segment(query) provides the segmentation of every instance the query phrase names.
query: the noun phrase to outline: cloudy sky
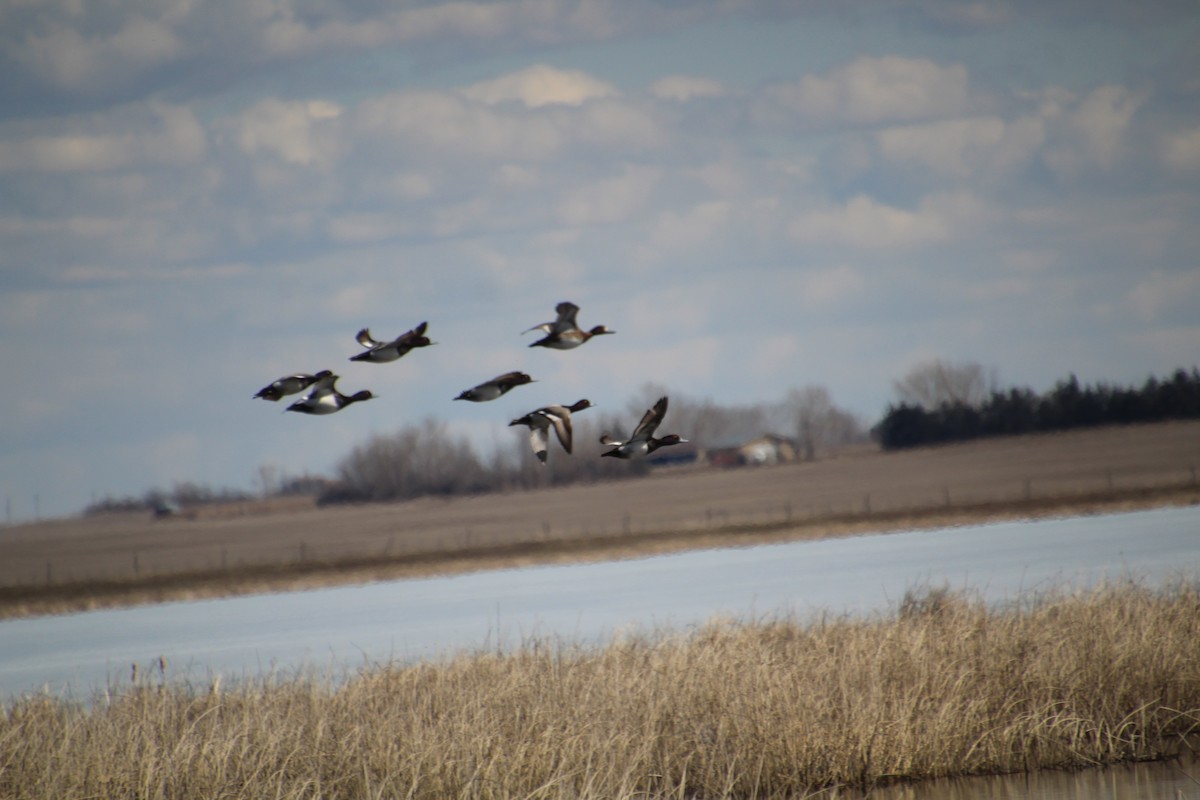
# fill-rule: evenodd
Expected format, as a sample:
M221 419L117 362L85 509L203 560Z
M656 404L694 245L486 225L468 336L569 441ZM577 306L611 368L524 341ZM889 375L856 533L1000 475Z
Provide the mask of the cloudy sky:
M780 401L790 388L824 385L838 405L874 423L894 397L892 381L930 357L983 363L1005 384L1045 390L1064 375L1126 384L1196 364L1200 350L1200 5L1184 2L883 0L852 4L812 0L470 0L402 2L371 0L0 0L0 359L8 389L0 435L0 484L8 520L74 513L96 497L135 495L179 481L251 489L260 466L323 473L367 438L434 416L488 448L515 446L506 421L536 406L583 397L619 413L647 381L721 405ZM250 397L276 376L334 368L345 392L370 387L380 398L319 419ZM618 330L569 353L530 348L522 330L552 318L556 301L579 303L581 324ZM350 364L359 327L389 339L425 319L437 344L390 365ZM512 368L530 372L539 382L489 404L451 403L459 391Z

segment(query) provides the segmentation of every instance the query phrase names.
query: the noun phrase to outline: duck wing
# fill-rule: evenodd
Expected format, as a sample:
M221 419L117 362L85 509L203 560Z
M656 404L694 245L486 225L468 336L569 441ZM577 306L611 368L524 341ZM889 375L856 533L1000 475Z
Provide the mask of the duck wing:
M548 440L548 430L545 426L530 425L530 441L533 451L541 463L545 464L547 460Z
M556 309L557 319L554 325L554 331L560 331L577 328L576 317L579 310L578 306L568 301L564 301L557 304Z
M335 385L340 376L330 373L316 378L305 398L315 400L326 395L336 392Z
M568 454L572 453L573 432L570 411L561 407L553 407L545 412L545 416L553 426L560 444Z
M372 337L368 328L362 328L356 335L356 340L361 346L373 349L380 346L384 343L377 340Z
M428 323L423 322L412 329L402 334L392 342L393 345L402 350L410 349L415 346L419 346L430 343L424 337Z
M658 400L652 408L647 410L632 435L631 439L649 439L661 423L667 410L668 398L664 396Z

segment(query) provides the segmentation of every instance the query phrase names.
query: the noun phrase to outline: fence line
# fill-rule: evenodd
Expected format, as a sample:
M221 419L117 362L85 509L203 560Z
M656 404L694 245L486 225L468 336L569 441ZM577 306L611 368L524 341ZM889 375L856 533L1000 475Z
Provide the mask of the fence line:
M206 559L202 557L180 564L175 553L158 554L136 551L102 569L71 569L72 560L44 559L44 573L6 574L0 579L0 590L32 589L79 584L163 579L175 575L235 575L274 567L337 568L339 563L364 566L475 552L486 555L500 550L593 540L617 541L622 538L774 528L778 529L827 521L869 520L874 517L1010 505L1018 512L1022 504L1062 502L1067 505L1074 499L1130 496L1139 492L1200 488L1196 465L1180 470L1144 470L1101 468L1083 475L1038 478L1026 477L1006 486L983 489L948 484L924 490L920 495L874 487L832 498L807 495L802 485L767 502L706 506L687 514L673 515L622 508L608 523L535 521L513 535L493 534L475 525L465 525L457 533L430 531L394 531L380 544L379 538L348 544L338 541L281 543L272 550L256 551L250 541L242 548L224 543Z

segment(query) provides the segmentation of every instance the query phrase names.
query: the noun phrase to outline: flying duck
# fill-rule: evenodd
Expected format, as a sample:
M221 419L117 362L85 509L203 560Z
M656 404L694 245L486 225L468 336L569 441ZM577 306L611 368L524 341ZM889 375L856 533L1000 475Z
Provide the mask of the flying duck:
M688 442L676 434L671 434L657 439L653 435L667 412L668 398L664 396L657 401L652 408L647 410L631 436L625 441L614 440L606 433L600 437L601 444L613 448L600 455L626 459L636 458L647 455L658 448Z
M285 376L278 379L261 389L254 397L272 401L278 401L284 396L298 393L308 388L318 381L333 374L328 370L322 370L316 374L298 373Z
M594 336L615 333L602 325L597 325L587 331L580 329L575 321L579 307L573 303L565 301L556 305L557 319L553 322L544 322L523 332L541 331L545 336L529 345L531 347L544 347L562 350L572 349L581 345Z
M321 415L332 414L353 403L371 399L375 396L368 390L363 390L349 396L343 394L335 388L335 384L340 376L329 374L316 382L313 387L305 397L291 404L286 410L315 415Z
M510 422L508 426L527 425L530 429L530 440L532 448L540 462L545 464L547 456L549 429L553 427L562 446L569 455L572 451L572 431L571 414L593 406L588 399L582 399L569 406L553 405L538 409Z
M527 384L535 381L527 374L516 370L496 377L460 393L454 400L466 400L474 402L483 402L493 400L498 398L516 386Z
M385 363L397 360L415 348L428 346L434 343L424 335L427 328L428 322L421 323L390 342L385 342L374 339L367 328L361 329L356 335L356 340L367 350L350 358L351 361L361 361L375 363Z

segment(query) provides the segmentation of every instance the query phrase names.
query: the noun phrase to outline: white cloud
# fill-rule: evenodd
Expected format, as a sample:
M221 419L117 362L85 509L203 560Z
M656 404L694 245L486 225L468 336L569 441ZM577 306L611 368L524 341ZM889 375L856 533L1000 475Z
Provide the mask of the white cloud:
M349 213L336 216L329 223L329 234L334 240L349 244L359 244L386 240L411 232L411 226L405 223L404 219L395 213L381 212L371 213Z
M161 21L134 14L125 19L120 28L110 35L87 37L68 25L56 24L45 33L29 33L13 50L14 57L48 84L72 91L86 91L105 88L119 83L130 75L181 58L186 49L181 39Z
M519 114L506 109L484 105L450 93L423 91L395 93L366 100L356 109L357 121L362 130L372 136L378 145L408 152L415 147L442 154L478 158L500 158L536 161L554 159L568 144L569 128L561 117L543 113Z
M1057 105L1048 110L1047 116L1060 118L1058 141L1045 153L1046 163L1061 174L1076 174L1091 164L1107 170L1113 167L1124 149L1126 134L1135 113L1145 98L1124 87L1109 85L1095 89L1063 113L1061 106Z
M771 122L785 121L790 118L817 125L872 125L960 115L968 109L968 79L966 67L958 64L942 66L930 60L886 55L882 57L863 57L824 75L808 75L797 81L767 88L755 104L754 113L761 120Z
M626 167L621 175L597 181L569 190L558 205L558 214L563 223L572 226L582 226L608 224L628 219L645 209L654 190L663 177L661 171L655 168L641 167Z
M661 99L683 102L697 98L716 97L726 94L725 86L717 81L707 78L683 75L670 75L662 78L649 85L649 91L652 95Z
M270 54L291 56L333 49L380 47L389 44L435 39L492 39L507 36L530 35L531 31L551 25L562 16L558 2L527 1L485 3L465 0L400 9L357 19L342 15L316 22L300 18L289 4L274 8L270 21L263 29L262 42Z
M147 107L134 109L129 113L117 112L74 121L68 125L55 125L55 129L108 129L107 132L83 133L53 133L38 135L0 137L0 171L88 172L124 169L129 167L175 165L195 163L206 153L206 133L189 107L150 102Z
M990 116L936 121L932 123L888 128L876 133L876 143L883 156L891 162L917 165L947 176L963 179L977 175L994 176L1005 175L1029 163L1045 140L1044 122L1036 117L1023 117L1009 123L998 117Z
M866 287L866 280L860 271L849 265L843 264L834 267L806 271L800 278L800 304L809 309L822 308L858 294Z
M1103 167L1107 168L1112 166L1134 113L1142 102L1142 98L1125 88L1118 86L1104 86L1090 92L1072 114L1072 121L1082 137L1088 154Z
M702 246L713 239L722 237L733 215L732 205L726 201L710 201L692 206L681 211L667 210L660 213L650 234L650 247L654 250L685 250Z
M866 195L858 195L842 205L806 212L794 219L787 230L796 241L803 243L829 243L861 248L901 248L919 246L948 239L951 232L949 221L940 210L925 207L911 211L884 204Z
M577 70L559 70L544 64L540 64L490 80L476 83L462 90L464 95L473 100L489 104L517 101L531 108L557 104L576 106L598 98L616 97L620 94L615 87Z
M285 102L275 98L267 98L241 113L234 122L237 142L242 151L251 155L261 152L268 152L288 163L303 166L328 166L335 158L337 143L334 137L322 134L321 125L340 119L343 110L339 105L327 101L317 100Z
M598 93L579 105L547 102L532 108L523 104L492 104L474 100L461 92L405 91L366 99L355 109L352 129L372 139L369 146L410 158L415 148L441 157L487 159L497 159L507 162L546 162L563 156L567 151L640 152L666 145L670 137L654 109Z
M1158 321L1169 311L1184 309L1193 310L1200 306L1200 270L1195 269L1182 273L1170 273L1155 271L1140 277L1128 294L1128 304L1135 314L1143 320Z
M1162 157L1167 166L1174 169L1183 170L1200 170L1200 127L1189 130L1172 133L1166 136L1162 148Z

